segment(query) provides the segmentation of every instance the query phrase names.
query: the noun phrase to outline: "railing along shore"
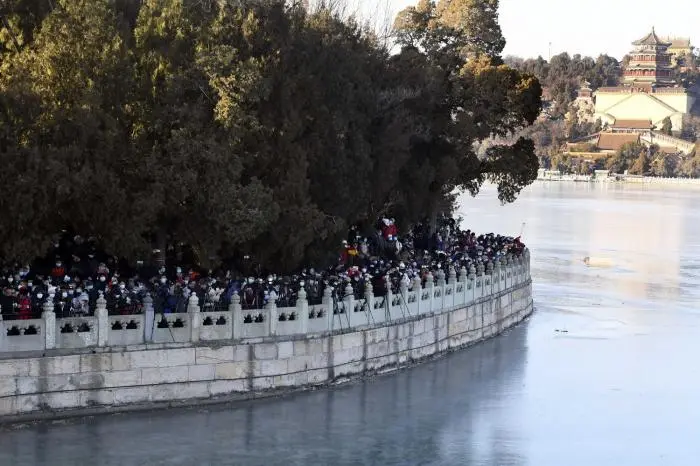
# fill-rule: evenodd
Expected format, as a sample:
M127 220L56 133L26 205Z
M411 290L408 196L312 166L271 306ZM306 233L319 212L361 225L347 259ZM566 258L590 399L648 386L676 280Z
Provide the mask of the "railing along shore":
M324 333L389 323L396 320L443 312L467 306L528 282L530 278L530 255L527 249L519 256L508 255L496 261L461 270L450 269L447 274L441 269L435 276L428 274L425 286L418 277L409 285L403 284L397 294L389 290L385 296L375 296L371 284L366 285L363 299L356 298L351 287L335 292L340 297L334 298L331 288L326 288L321 304L309 305L304 289L300 290L295 306L279 307L273 299L262 309L242 309L239 295L234 295L228 309L201 310L197 296L192 295L187 304L186 312L168 313L155 313L151 296L145 297L143 313L127 315L108 315L106 299L100 294L94 316L57 318L52 304L46 305L40 318L0 321L0 355L17 352L98 347L120 347L153 343L179 343L233 340L254 342L265 338Z

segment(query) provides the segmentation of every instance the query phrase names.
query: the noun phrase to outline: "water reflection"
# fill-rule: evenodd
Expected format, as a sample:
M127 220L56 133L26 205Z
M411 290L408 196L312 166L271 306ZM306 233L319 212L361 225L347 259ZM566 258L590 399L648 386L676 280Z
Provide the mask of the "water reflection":
M524 464L513 449L509 439L520 435L509 427L508 416L492 416L504 402L517 403L526 355L526 327L519 327L505 336L434 362L398 374L332 390L303 394L288 398L200 410L189 409L115 416L40 425L2 433L0 437L0 464L66 465L85 464L116 465L130 464L295 465L322 464L461 464L454 458L462 458L469 464L502 464L502 458L508 458L508 464ZM476 441L472 436L490 432L483 440Z
M524 238L534 251L536 277L545 282L559 282L616 293L623 291L626 296L654 300L683 298L684 289L689 285L682 275L682 266L693 246L700 253L699 224L691 220L698 212L694 205L695 192L684 189L673 190L636 186L578 183L543 183L527 188L517 203L497 208L497 204L462 197L462 205L480 203L480 209L466 221L480 225L486 230L505 231L518 235L521 223L526 222ZM605 258L612 262L612 269L586 268L580 261L585 256ZM687 240L693 238L692 246Z

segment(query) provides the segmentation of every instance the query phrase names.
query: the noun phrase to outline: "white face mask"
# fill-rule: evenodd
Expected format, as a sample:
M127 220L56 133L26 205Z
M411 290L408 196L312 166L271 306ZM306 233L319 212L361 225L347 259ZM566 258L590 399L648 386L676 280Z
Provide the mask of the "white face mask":
M9 277L8 279L8 283L13 283L14 280L13 277Z
M88 291L93 289L93 286L92 285L88 285L87 287L86 285L86 288Z
M38 299L42 299L43 297L43 293L38 293L37 296Z
M126 289L125 288L125 286L126 285L123 284L119 285L119 288L122 290Z
M160 281L163 285L164 284L167 282L167 279L165 278L161 278Z
M100 276L99 279L101 282L105 282L106 279L105 276Z
M62 292L62 297L65 298L68 296L67 292L63 291L65 292Z

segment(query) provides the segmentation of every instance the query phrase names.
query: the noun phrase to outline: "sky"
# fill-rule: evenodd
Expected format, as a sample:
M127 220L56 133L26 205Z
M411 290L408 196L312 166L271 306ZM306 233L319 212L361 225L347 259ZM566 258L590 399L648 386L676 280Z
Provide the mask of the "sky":
M507 42L503 55L516 55L524 57L535 57L540 55L547 59L551 50L552 55L565 52L594 56L604 53L620 59L632 49L631 42L645 36L654 26L658 35L690 38L693 45L700 46L700 0L676 0L663 2L656 0L500 0L500 24ZM361 10L376 18L388 9L376 6L386 0L354 0L361 4ZM418 0L387 0L391 16L403 8L416 4Z

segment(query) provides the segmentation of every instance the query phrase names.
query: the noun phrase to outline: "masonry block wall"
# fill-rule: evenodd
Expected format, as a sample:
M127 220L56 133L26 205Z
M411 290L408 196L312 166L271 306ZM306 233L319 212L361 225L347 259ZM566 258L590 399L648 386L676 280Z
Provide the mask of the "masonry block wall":
M106 332L103 346L98 345L100 325L96 325L97 335L88 331L82 340L74 336L65 347L0 354L0 422L94 412L114 412L124 410L249 398L344 381L362 375L394 371L415 362L495 336L525 319L533 310L528 253L521 263L506 263L487 268L487 274L463 274L458 281L452 272L449 282L438 276L437 284L405 293L404 312L393 309L389 302L377 307L368 299L369 307L359 311L353 302L344 302L347 316L330 313L320 331L284 334L271 333L269 319L262 336L251 335L234 338L225 332L236 334L237 321L231 313L231 325L224 325L223 336L199 327L198 338L192 339L193 326L198 323L192 316L168 317L185 319L185 329L166 343L151 335L150 342L142 343L143 328L130 335L126 333L112 337ZM137 316L131 327L143 325L148 316ZM374 312L383 319L370 320ZM398 301L396 297L388 296L383 299ZM61 327L53 322L51 328Z

